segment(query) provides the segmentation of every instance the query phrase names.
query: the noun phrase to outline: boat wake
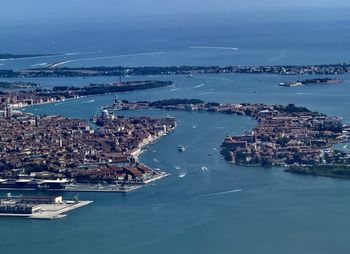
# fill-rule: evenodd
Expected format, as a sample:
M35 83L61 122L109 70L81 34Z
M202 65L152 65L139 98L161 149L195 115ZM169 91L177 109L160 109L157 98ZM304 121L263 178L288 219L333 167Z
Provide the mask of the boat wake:
M58 66L66 64L71 62L75 60L67 60L69 61L65 61L61 62L51 65L52 68L54 68Z
M199 84L201 85L197 85L193 88L199 88L204 86L206 84Z
M204 93L200 93L200 95L206 95L214 93L212 92L202 92Z
M200 197L210 197L223 195L233 193L240 192L243 190L241 189L234 189L232 190L221 192L212 193L203 195Z
M194 49L207 49L222 50L231 50L235 51L239 49L235 47L227 47L211 46L194 46L189 48Z
M83 53L76 52L74 53L67 53L63 54L66 56L70 56L79 55Z
M44 62L42 63L41 63L30 65L30 67L42 67L48 65L48 63Z
M88 103L92 103L96 101L93 99L92 100L80 102L83 104Z
M86 58L74 59L61 62L51 65L52 68L67 64L67 63L71 63L84 61L99 60L107 59L120 58L136 56L150 56L162 54L166 53L163 51L157 51L155 52L150 52L140 53L130 54L116 55L108 56L94 57Z

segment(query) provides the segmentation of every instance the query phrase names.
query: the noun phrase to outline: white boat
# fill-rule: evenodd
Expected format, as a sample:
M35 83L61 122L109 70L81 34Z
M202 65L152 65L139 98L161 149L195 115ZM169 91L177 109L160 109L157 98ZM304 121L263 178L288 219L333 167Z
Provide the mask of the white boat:
M203 172L208 171L208 168L206 166L202 166L201 169Z
M184 145L180 145L178 148L179 153L180 152L184 152L186 150Z
M184 169L179 168L181 167L175 167L178 171L179 169L179 173L178 178L182 178L186 176L187 175L187 171Z

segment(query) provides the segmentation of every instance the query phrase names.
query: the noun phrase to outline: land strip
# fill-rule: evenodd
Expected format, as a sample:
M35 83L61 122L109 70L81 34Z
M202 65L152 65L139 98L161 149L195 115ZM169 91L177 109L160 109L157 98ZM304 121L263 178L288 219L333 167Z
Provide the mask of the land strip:
M136 67L125 67L121 66L111 67L102 66L96 67L64 67L58 68L53 65L50 67L37 68L21 70L17 71L13 70L0 70L0 78L37 77L75 77L80 76L84 77L95 76L105 76L148 75L186 75L190 76L198 74L238 73L259 74L297 75L309 74L314 75L333 75L349 73L350 71L350 63L339 63L337 64L305 65L282 65L260 66L241 66L237 65L223 66L179 66L157 67L152 66Z

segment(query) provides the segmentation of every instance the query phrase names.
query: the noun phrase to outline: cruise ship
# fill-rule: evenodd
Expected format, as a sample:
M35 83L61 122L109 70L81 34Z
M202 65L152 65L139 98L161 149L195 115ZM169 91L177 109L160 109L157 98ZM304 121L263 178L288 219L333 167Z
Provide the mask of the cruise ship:
M69 181L66 179L47 180L25 179L0 179L0 190L14 189L23 190L54 190L65 189L66 185Z

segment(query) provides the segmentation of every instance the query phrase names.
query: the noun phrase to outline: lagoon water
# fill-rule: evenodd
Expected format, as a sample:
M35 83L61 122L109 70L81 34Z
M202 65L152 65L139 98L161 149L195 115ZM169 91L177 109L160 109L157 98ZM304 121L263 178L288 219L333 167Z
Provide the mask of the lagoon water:
M172 176L128 194L98 193L80 193L80 198L95 201L92 205L73 211L65 219L54 221L36 221L13 218L0 218L0 252L5 254L20 253L37 253L48 252L53 254L98 253L264 253L268 254L279 253L349 253L350 244L347 239L350 232L350 181L297 175L283 172L282 168L239 167L220 159L219 151L221 143L226 133L237 134L250 129L256 124L254 120L244 117L205 113L147 110L143 111L119 111L118 115L143 115L162 116L169 114L177 119L178 126L173 133L159 140L148 148L139 159L146 164L169 172ZM162 79L175 81L176 85L171 87L119 94L120 99L135 100L154 100L166 98L200 98L207 101L236 102L293 103L335 116L342 116L345 122L350 123L349 101L350 93L350 75L340 76L345 80L344 84L291 88L279 87L278 82L302 78L293 76L224 74L220 75L203 75L190 78L183 76L147 77L147 79ZM204 48L198 49L188 49L191 45L203 46L196 42L185 44L182 39L180 30L175 36L186 46L171 50L171 54L165 53L69 62L68 65L140 64L191 63L204 64L211 63L214 58L221 64L236 63L231 54L239 54L240 50ZM114 95L90 97L53 104L32 107L24 110L36 114L58 114L86 119L100 112L100 107L113 102ZM113 82L117 77L95 78L61 78L27 79L40 82L44 88L57 85L85 85L91 83ZM322 55L322 50L314 50L315 58L300 58L308 50L299 45L289 45L290 50L299 54L298 62L333 62L343 57L343 61L349 60L349 55L343 54L346 46L334 49L336 58L328 59L329 54ZM249 59L242 57L237 62L254 64L267 63L269 54L266 49L255 55L251 50ZM20 68L43 62L48 59L27 59L4 62L4 66ZM286 54L277 61L290 63L295 62L295 54ZM349 26L344 26L333 32L339 37L346 36L341 31L349 31ZM221 46L242 48L241 45L220 41ZM319 47L334 46L335 42L322 40ZM188 148L184 153L178 153L177 148L182 143ZM65 60L67 56L58 57L53 62ZM132 52L147 52L144 47ZM125 79L143 79L146 77L129 77ZM72 198L75 194L63 194ZM312 36L304 31L304 36ZM88 44L92 51L94 45ZM157 48L150 48L151 53Z

